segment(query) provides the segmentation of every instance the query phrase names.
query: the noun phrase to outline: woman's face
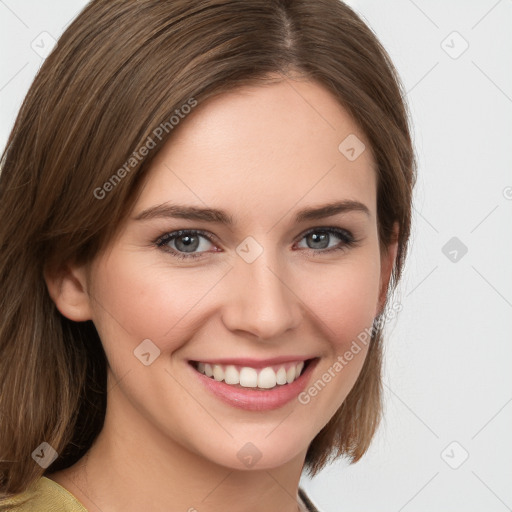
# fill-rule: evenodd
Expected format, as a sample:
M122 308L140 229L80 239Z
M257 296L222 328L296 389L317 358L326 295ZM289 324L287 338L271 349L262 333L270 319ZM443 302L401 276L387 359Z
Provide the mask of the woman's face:
M183 449L222 466L241 469L277 467L300 455L340 406L358 378L368 347L357 340L380 311L379 293L388 282L392 256L380 256L376 212L376 177L373 160L367 139L333 97L317 83L285 80L271 85L243 89L219 96L197 107L181 124L151 165L142 193L117 238L93 261L88 288L90 315L100 335L109 363L109 409L115 413L111 424L125 430L136 424L140 434ZM337 212L322 214L322 207L342 203ZM297 380L297 364L309 361ZM212 369L214 378L200 373Z

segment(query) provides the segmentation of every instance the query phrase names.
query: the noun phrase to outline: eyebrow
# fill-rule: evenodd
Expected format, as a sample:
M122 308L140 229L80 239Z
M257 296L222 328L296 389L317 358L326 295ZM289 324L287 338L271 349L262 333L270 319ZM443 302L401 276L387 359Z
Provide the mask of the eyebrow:
M137 221L159 218L178 218L222 224L232 227L235 223L232 216L223 210L183 205L164 203L144 210L133 218ZM367 206L358 201L350 200L344 200L323 205L312 207L308 207L298 211L295 218L296 223L321 219L342 213L355 212L361 212L371 217L370 211Z

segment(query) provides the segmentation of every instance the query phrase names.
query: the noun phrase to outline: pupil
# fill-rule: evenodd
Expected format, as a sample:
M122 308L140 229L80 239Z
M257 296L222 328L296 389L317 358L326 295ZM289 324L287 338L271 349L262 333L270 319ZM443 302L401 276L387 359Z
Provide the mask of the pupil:
M180 237L176 240L176 244L179 250L185 249L184 253L185 252L193 252L196 248L197 250L198 242L198 237L186 235ZM181 249L180 246L181 243L183 246Z
M315 234L310 235L314 244L316 244L320 243L321 247L319 248L326 248L328 245L327 240L328 236L327 232L319 235ZM314 248L318 248L318 245L317 247Z

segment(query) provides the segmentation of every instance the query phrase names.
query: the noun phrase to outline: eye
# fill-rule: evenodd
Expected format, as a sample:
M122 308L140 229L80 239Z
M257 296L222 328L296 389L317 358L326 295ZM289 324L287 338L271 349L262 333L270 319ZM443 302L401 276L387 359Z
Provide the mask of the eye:
M203 252L207 251L208 247L208 244L213 244L211 236L199 230L180 230L175 232L165 234L155 241L156 245L165 251L180 259L193 258L201 257ZM199 253L193 252L199 249L201 249Z
M203 257L203 253L208 252L208 245L212 245L216 247L213 243L213 237L208 233L198 230L180 230L171 233L167 233L158 238L154 243L164 251L179 259L190 259ZM322 228L314 228L303 234L300 239L306 239L307 248L315 255L329 253L339 250L346 250L351 247L356 245L357 241L349 231L343 229L331 227L326 227ZM332 246L330 244L334 237L338 239L338 243Z
M349 231L343 229L332 227L327 227L323 228L314 228L302 235L302 239L306 239L307 248L313 250L313 253L329 253L338 250L345 250L355 245L357 241ZM338 243L333 246L330 243L334 237L339 239Z

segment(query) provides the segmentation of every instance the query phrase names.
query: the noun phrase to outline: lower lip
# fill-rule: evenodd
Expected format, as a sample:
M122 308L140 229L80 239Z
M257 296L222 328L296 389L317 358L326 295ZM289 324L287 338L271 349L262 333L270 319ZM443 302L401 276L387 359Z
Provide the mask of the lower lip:
M311 361L299 378L290 384L281 385L269 390L256 390L252 388L236 388L221 381L217 381L199 372L190 365L193 372L204 386L216 396L224 402L234 407L246 410L257 411L264 411L277 409L285 405L297 397L305 388L312 372L318 362L318 358Z

